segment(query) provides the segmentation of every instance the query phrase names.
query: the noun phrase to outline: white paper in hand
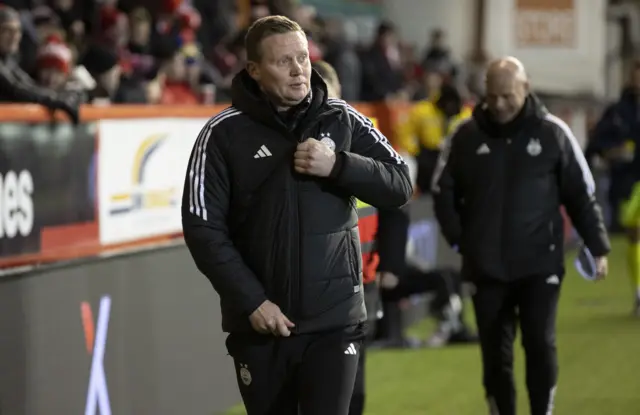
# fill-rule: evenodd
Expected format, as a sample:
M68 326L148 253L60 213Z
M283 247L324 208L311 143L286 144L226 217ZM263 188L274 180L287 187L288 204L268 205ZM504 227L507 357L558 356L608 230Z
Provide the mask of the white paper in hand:
M575 258L574 265L579 274L585 279L591 281L595 280L597 275L597 271L596 262L594 257L586 246L581 245Z

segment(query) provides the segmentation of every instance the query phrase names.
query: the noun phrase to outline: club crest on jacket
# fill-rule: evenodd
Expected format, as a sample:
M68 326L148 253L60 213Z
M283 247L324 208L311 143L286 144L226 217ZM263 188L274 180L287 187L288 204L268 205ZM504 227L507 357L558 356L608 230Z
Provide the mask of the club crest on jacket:
M240 364L240 369L239 374L242 381L244 385L248 386L250 385L252 381L252 377L247 365Z
M536 156L540 154L542 150L541 143L540 145L540 140L538 139L531 138L527 146L527 152L532 156Z
M335 151L336 146L334 141L330 138L330 133L321 133L320 140L320 142L324 143L326 145L333 151Z

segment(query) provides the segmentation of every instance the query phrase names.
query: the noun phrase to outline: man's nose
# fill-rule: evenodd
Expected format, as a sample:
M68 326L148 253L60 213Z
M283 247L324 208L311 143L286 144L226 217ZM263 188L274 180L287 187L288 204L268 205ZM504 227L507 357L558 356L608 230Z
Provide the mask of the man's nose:
M502 110L506 108L506 102L504 99L500 98L496 100L495 104L495 108L498 110Z
M291 67L291 76L299 76L302 72L302 67L298 62L294 61Z

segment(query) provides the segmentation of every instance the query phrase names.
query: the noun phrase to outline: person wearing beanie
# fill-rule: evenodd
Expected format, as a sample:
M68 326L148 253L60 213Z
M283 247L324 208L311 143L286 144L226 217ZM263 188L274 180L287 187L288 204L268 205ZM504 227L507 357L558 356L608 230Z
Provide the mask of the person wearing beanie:
M15 59L20 44L22 33L22 27L18 11L3 5L0 9L0 49L0 100L7 102L16 102L40 104L52 110L60 109L65 112L74 123L78 123L78 108L81 96L71 93L62 94L47 88L43 88L37 85L31 77L20 67Z
M40 85L58 91L64 89L71 71L73 56L71 49L65 44L59 36L50 36L45 42L38 52L36 61L37 69L37 80Z

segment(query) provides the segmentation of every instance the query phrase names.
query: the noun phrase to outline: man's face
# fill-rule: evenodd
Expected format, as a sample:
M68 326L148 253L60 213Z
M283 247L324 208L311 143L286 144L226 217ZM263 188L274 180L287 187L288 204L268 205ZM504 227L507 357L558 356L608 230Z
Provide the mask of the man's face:
M502 123L506 123L514 119L518 114L524 105L528 92L528 83L509 73L505 74L500 73L487 76L486 87L486 102L489 110L497 122Z
M305 35L301 32L291 32L289 33L272 35L262 40L260 47L261 53L261 58L259 62L249 62L247 68L250 75L260 86L265 93L279 106L285 108L294 106L301 102L307 95L310 89L311 65L309 58L308 43Z
M21 23L17 20L11 20L13 21L8 21L0 25L0 54L4 55L16 53L18 51L22 35Z

